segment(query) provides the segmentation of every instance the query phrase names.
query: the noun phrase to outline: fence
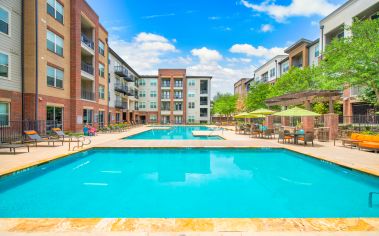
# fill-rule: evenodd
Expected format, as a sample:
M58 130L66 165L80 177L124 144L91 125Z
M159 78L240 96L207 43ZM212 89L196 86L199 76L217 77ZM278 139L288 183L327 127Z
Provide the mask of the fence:
M379 115L355 115L353 116L340 116L339 119L339 124L341 129L351 129L357 131L373 131L378 132L379 130Z
M46 135L47 133L48 128L46 127L52 127L52 124L49 124L49 122L39 120L37 121L18 121L0 122L0 142L11 142L22 141L24 137L23 131L28 130L33 130L37 131L40 135Z

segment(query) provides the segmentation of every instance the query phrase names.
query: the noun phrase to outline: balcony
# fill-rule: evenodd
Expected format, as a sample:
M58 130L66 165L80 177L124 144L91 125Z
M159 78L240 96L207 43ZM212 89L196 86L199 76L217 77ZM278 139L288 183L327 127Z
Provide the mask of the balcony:
M122 109L128 109L128 103L123 101L117 100L116 100L115 104L115 108Z
M183 87L183 83L181 82L175 82L174 85L175 89L176 88L182 89Z
M121 77L127 77L128 75L128 70L123 66L115 66L114 69L115 74Z
M137 100L139 98L138 91L136 89L134 92L134 96Z
M134 96L135 94L135 90L133 89L129 89L126 91L126 95L129 96Z
M94 51L94 42L90 39L84 34L81 34L81 38L82 46L83 46L87 49L91 49L91 51L89 52L93 53Z
M94 75L94 70L93 66L82 61L81 64L81 70L91 75Z
M135 107L135 111L138 111L139 109L138 105L135 105L134 109Z
M121 83L116 83L115 86L115 91L126 94L128 93L128 87L125 85Z
M162 95L161 98L162 100L166 100L164 99L169 100L170 99L170 95Z
M161 87L164 88L170 88L170 83L168 82L169 83L165 82L162 82Z
M176 95L175 94L174 99L183 99L183 95Z
M134 82L134 80L133 76L129 74L130 75L128 75L124 77L123 78L128 82Z
M200 91L200 94L208 94L208 90L206 89L204 89Z
M87 100L94 101L95 99L95 97L94 92L86 90L82 90L81 93L81 98Z

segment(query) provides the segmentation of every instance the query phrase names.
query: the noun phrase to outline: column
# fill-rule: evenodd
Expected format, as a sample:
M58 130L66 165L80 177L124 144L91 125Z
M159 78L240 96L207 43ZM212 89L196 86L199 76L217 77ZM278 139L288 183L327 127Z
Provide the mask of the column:
M274 129L274 124L273 126L274 120L274 116L270 115L268 116L266 116L265 119L264 125L269 129Z
M325 126L329 128L329 139L331 140L335 139L338 135L338 131L339 119L338 115L333 113L328 113L330 114L325 114L324 117Z

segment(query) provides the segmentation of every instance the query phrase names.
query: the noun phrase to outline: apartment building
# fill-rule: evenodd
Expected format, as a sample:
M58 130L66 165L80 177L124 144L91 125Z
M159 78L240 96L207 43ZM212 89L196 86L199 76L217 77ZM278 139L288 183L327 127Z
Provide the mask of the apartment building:
M286 49L285 50L284 52L288 54L288 62L289 68L294 67L302 68L310 66L316 66L318 65L319 51L319 41L318 39L313 41L306 39L302 38L292 45Z
M273 84L280 76L281 71L279 62L280 62L289 56L286 55L277 55L255 70L254 75L254 81Z
M22 32L22 28L23 0L2 0L0 3L0 124L7 125L12 120L22 120L22 76Z
M25 91L25 119L34 120L46 120L48 129L53 126L75 131L81 130L84 124L106 124L107 120L105 116L108 109L108 48L107 43L108 33L99 22L99 18L85 0L39 0L37 1L25 1L24 34L24 41Z
M246 82L249 79L245 78L243 78L241 79L235 83L234 84L234 95L240 96L242 97L247 95Z
M159 69L158 75L145 75L140 77L139 84L139 97L138 101L139 109L139 118L141 122L168 124L180 124L203 123L210 123L210 117L211 76L193 76L187 75L185 69Z
M347 37L351 35L351 32L347 31L345 26L351 26L355 18L363 20L368 19L379 19L379 0L349 0L344 4L333 12L320 21L320 41L322 52L324 51L326 47L333 39L338 38ZM343 110L344 116L360 115L364 115L374 109L372 105L364 103L359 98L360 93L361 95L362 88L356 87L349 87L343 91Z
M139 77L138 73L133 70L116 52L109 48L109 109L108 118L111 123L118 123L124 121L136 121L138 109L136 109L137 104L138 92L137 86L138 86Z

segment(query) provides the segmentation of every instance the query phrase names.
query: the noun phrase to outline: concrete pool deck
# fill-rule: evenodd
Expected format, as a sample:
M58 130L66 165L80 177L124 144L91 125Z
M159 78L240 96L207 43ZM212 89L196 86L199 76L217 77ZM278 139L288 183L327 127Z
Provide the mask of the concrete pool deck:
M27 233L38 235L61 233L67 233L71 235L77 235L76 233L121 233L129 233L120 235L179 235L223 235L227 236L264 235L282 235L273 232L286 232L290 235L302 235L307 232L313 235L324 235L316 232L341 232L343 236L350 232L354 235L379 235L379 218L360 218L358 219L0 219L0 235L9 235ZM143 148L154 147L169 147L173 148L184 147L194 147L199 148L203 147L254 148L258 147L285 148L344 166L379 176L379 154L371 153L343 147L339 143L334 147L332 142L328 143L320 143L316 142L314 147L288 144L279 144L276 140L252 139L247 136L235 134L234 131L217 131L226 140L125 140L121 138L152 129L146 126L142 126L131 129L124 133L102 134L91 138L92 143L84 149L103 147L115 147L119 148L126 147L139 147ZM30 153L22 153L14 155L6 152L6 149L0 149L0 176L15 171L62 157L76 152L68 151L68 143L62 147L30 147ZM20 148L19 152L24 150Z

